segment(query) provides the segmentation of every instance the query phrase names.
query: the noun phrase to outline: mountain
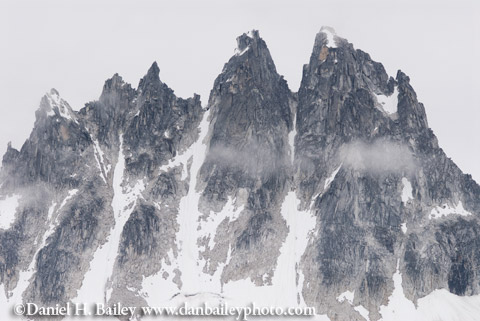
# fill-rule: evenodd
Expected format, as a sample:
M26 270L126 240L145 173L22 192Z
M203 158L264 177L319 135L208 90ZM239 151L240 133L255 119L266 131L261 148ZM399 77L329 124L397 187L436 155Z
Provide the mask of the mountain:
M238 47L215 81L205 110L198 95L184 100L159 79L160 69L155 62L135 89L117 74L105 82L101 97L75 112L54 88L41 99L33 131L19 151L9 145L0 171L0 300L4 320L12 319L11 306L24 301L44 306L64 305L68 302L118 304L131 307L162 306L201 302L284 307L315 307L320 320L477 320L480 313L480 186L458 168L444 153L428 125L424 108L403 71L391 78L379 63L325 26L317 35L310 61L304 68L299 92L293 93L278 72L264 40L256 30L237 38Z

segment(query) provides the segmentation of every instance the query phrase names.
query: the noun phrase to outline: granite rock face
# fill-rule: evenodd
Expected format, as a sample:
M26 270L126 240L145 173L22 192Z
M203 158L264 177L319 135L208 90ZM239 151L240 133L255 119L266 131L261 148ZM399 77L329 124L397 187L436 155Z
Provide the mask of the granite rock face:
M258 30L248 35L244 34L237 39L238 46L236 55L231 58L215 81L209 103L211 117L208 150L200 172L200 187L203 192L200 201L201 208L205 215L203 219L208 220L210 215L219 215L229 199L235 200L235 207L244 206L237 220L226 220L221 229L222 238L218 240L213 248L206 247L205 255L212 258L213 264L209 264L208 272L213 272L218 264L214 257L227 257L220 252L226 253L230 249L231 259L223 270L222 282L226 282L250 277L256 284L263 284L264 274L272 277L281 245L287 232L284 221L280 214L280 207L287 192L291 186L291 166L288 134L293 128L295 102L285 80L278 74L265 42L259 37Z
M135 89L117 74L106 81L100 98L75 111L53 90L42 98L32 133L19 151L9 145L0 171L0 277L0 303L35 302L46 306L70 302L119 303L129 306L157 306L182 302L230 300L235 303L253 301L258 305L311 306L331 320L380 320L398 286L406 299L416 304L440 288L462 297L480 294L480 186L463 173L442 150L428 125L424 108L403 71L391 78L380 64L326 27L317 34L309 63L304 68L299 92L293 93L277 70L265 42L256 30L237 38L237 49L215 81L206 108L202 108L199 95L183 100L160 80L158 64L154 63ZM14 218L7 223L5 212ZM394 281L401 274L401 286Z
M298 94L297 135L295 139L295 162L299 194L304 206L315 212L317 220L317 232L302 259L307 286L303 293L307 303L316 304L320 311L328 312L339 294L347 290L355 293L354 305L361 304L369 310L371 319L378 319L377 307L386 304L393 287L392 277L398 266L403 276L403 288L407 297L415 301L436 289L445 288L456 294L478 294L478 280L471 279L478 269L478 251L467 258L464 253L478 239L478 209L480 197L478 185L468 175L464 175L439 147L435 136L428 127L424 107L419 103L406 75L399 70L395 79L389 77L381 65L343 39L334 37L335 46L328 42L326 31L317 35L310 63L304 67L302 83ZM438 207L457 208L451 213L458 213L459 204L472 214L462 219L457 214L448 219L431 219L431 213ZM353 314L337 318L347 320L355 318ZM337 313L345 313L340 307Z

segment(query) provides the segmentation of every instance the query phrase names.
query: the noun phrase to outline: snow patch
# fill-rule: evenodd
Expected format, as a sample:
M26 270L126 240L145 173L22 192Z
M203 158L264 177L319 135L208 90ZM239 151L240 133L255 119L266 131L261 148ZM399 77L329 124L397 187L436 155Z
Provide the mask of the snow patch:
M426 296L418 300L417 307L409 300L404 295L402 284L402 277L399 271L399 265L397 262L397 270L393 277L394 283L394 290L389 299L388 306L380 306L380 311L383 321L402 321L406 320L417 321L478 321L480 313L480 295L470 296L458 296L445 289L437 289Z
M185 180L188 176L188 164L189 160L193 157L193 150L194 149L190 148L183 153L179 155L177 155L173 158L169 160L167 164L160 167L158 171L164 172L168 172L169 170L178 166L182 166L181 180Z
M235 49L235 55L237 56L241 56L250 49L250 46L247 46L247 47L242 50L241 51L238 47L236 48Z
M353 306L354 294L355 290L354 292L347 290L339 295L336 299L336 300L341 303L345 301L346 301L351 305ZM369 312L364 306L360 305L352 307L354 310L360 313L361 316L368 321L370 321L369 316Z
M201 234L209 239L208 248L213 249L215 245L215 241L214 240L218 226L226 219L230 222L235 221L243 210L245 205L236 208L235 203L230 195L226 204L219 213L215 213L211 211L209 216L204 220L201 221L199 225L199 231L201 231Z
M59 116L68 120L73 121L78 124L78 122L75 115L66 101L60 98L59 94L56 90L52 89L46 96L49 104L51 108L47 113L47 116L55 116L55 114L54 110L56 109L58 112Z
M386 113L387 115L392 116L397 113L398 103L398 91L396 86L393 93L389 96L388 96L381 94L375 94L377 101L378 102L380 106L382 111Z
M354 296L354 291L349 291L347 290L339 295L336 299L340 303L345 301L345 300L351 304L353 304Z
M445 289L437 289L425 297L418 300L418 312L419 316L416 320L437 321L478 321L480 314L480 295L470 296L458 296Z
M408 233L407 232L407 228L406 223L402 223L401 225L401 229L404 234Z
M385 305L380 306L380 313L382 316L382 320L386 321L401 320L415 320L411 317L414 317L416 313L415 304L414 306L413 302L407 299L404 293L402 285L402 278L401 274L399 270L399 260L397 260L397 268L395 273L393 276L394 285L394 289L392 293L388 299L388 306L383 306Z
M59 210L65 206L70 199L78 193L78 189L74 189L70 190L65 198L62 202L58 210Z
M338 168L325 180L324 189L324 191L327 190L327 189L333 181L334 180L342 165L341 163Z
M21 196L15 194L10 196L6 196L4 200L0 200L0 229L5 229L5 230L9 229L15 220L15 216L17 207L18 207Z
M402 180L403 187L402 194L401 199L402 197L402 201L405 205L409 200L413 200L413 191L412 186L408 179L405 177L403 177Z
M11 291L9 291L5 296L5 291L4 284L0 284L0 319L3 321L12 320L10 321L21 320L31 320L21 316L15 316L12 312L15 305L23 302L22 296L24 292L30 284L30 280L35 272L35 266L37 251L27 269L19 272L18 281L17 286Z
M104 182L107 183L107 176L110 169L110 167L105 166L104 158L104 154L100 147L99 143L96 139L92 139L94 144L94 156L97 163L97 167L98 167L101 173L101 176Z
M207 147L204 140L207 135L209 126L208 121L210 110L204 113L200 126L200 133L199 138L185 154L191 155L193 159L190 170L189 185L188 194L181 199L177 220L179 227L176 238L177 246L179 250L177 261L181 271L182 289L183 293L214 292L220 292L220 283L218 279L216 282L209 281L212 277L203 273L199 263L199 252L198 241L199 233L196 223L202 215L198 208L199 200L202 193L196 192L197 180L197 176L206 156Z
M473 214L466 210L465 210L461 201L459 201L459 202L455 207L451 207L447 204L445 204L441 206L437 206L432 209L429 215L429 219L437 219L446 216L451 215L455 215L468 216Z
M354 307L354 310L360 313L360 314L365 320L370 321L369 316L369 312L364 306L360 305Z
M293 129L288 135L288 139L290 147L290 154L292 165L294 161L295 149L294 142L296 134L297 134L296 125L296 114L294 114L293 125Z
M282 215L286 222L289 230L286 238L281 248L272 280L271 285L265 285L258 287L248 279L244 280L229 282L223 286L225 296L233 299L233 303L240 306L254 302L258 305L286 307L293 307L300 306L304 308L305 304L302 293L304 277L297 265L306 249L310 235L315 227L316 223L315 217L310 212L297 210L300 203L294 192L289 192L286 197L282 205L281 211ZM300 297L300 302L296 300Z
M150 276L146 277L144 275L142 282L142 288L141 295L147 302L149 306L156 306L171 299L175 294L179 292L179 289L172 279L176 276L174 270L176 266L172 263L174 259L173 251L171 250L167 253L169 263L168 265L164 258L162 259L160 271ZM165 279L164 275L168 275Z

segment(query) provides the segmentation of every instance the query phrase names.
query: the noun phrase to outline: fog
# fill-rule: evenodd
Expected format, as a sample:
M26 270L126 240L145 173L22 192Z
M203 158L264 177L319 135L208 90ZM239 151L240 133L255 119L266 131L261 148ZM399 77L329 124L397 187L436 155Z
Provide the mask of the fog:
M339 155L343 164L353 169L370 172L375 174L392 173L400 174L403 173L413 173L417 166L414 158L408 147L398 142L380 139L371 143L367 143L360 141L355 141L344 145L340 148Z

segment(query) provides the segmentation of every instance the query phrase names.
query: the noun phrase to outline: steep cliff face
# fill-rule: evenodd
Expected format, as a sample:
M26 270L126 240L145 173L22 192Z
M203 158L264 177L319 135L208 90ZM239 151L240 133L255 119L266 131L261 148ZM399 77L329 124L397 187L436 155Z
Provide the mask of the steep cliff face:
M392 277L398 268L403 276L403 289L408 298L415 300L439 288L447 288L455 294L478 294L478 279L471 283L478 261L478 254L465 256L477 238L478 216L478 187L469 176L463 174L438 146L436 138L428 127L423 105L419 103L406 75L399 70L395 80L387 75L382 65L371 60L368 54L354 48L346 40L336 37L331 30L325 29L317 35L310 63L305 66L302 82L298 95L297 135L295 141L295 162L300 196L304 207L314 212L317 219L316 234L311 240L302 261L305 277L303 292L307 303L316 305L320 311L331 311L337 297L346 291L355 292L352 306L361 305L370 310L370 319L379 319L378 306L387 304L394 285ZM334 310L340 320L359 317L353 310L351 315L345 314L345 303ZM454 215L447 220L434 213L444 211Z
M279 210L290 185L290 148L287 135L293 128L294 100L285 80L277 72L265 43L256 31L238 37L238 51L228 62L216 80L211 94L209 103L211 120L207 154L200 172L200 187L203 191L200 201L205 221L222 214L222 210L230 201L236 208L243 207L236 218L219 219L221 227L203 241L206 246L204 253L207 260L206 272L213 273L221 260L227 264L222 273L222 282L250 278L257 284L262 285L265 279L272 278L280 247L286 236L287 230ZM226 262L228 252L231 261Z
M434 303L457 300L473 311L479 298L480 187L445 155L428 126L424 109L404 72L389 78L382 65L326 27L318 33L309 63L304 68L299 93L292 93L284 79L277 72L269 50L256 30L238 37L236 51L216 79L206 109L202 109L199 96L182 100L159 78L159 67L154 62L135 90L117 74L105 82L101 97L76 112L53 90L42 99L32 134L19 151L9 146L2 162L0 196L0 300L3 306L23 301L51 305L75 302L154 306L201 300L242 304L254 301L257 305L312 306L327 320L394 320L400 310L409 312L401 317L433 320L442 313L428 309ZM456 315L471 317L458 310ZM464 302L464 296L476 296Z

